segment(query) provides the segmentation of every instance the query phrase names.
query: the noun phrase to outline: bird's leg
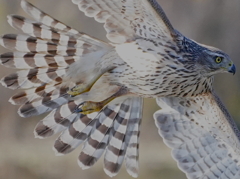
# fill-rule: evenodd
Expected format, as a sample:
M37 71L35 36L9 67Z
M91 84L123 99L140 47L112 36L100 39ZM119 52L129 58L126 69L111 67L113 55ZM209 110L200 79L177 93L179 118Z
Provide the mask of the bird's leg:
M78 105L78 106L75 112L85 114L83 115L89 114L91 113L100 111L103 107L116 98L127 94L128 92L128 90L124 87L123 87L118 90L120 91L118 91L114 94L106 99L100 102L86 101Z
M98 71L94 77L89 81L77 85L68 91L67 93L73 97L84 93L90 91L90 90L92 87L101 76L108 71L112 70L115 67L108 67L110 68L103 69Z
M90 90L95 83L102 75L101 73L100 75L98 75L93 78L89 81L88 81L87 85L86 83L82 83L78 85L75 86L67 92L72 97L82 94L86 92L90 91Z

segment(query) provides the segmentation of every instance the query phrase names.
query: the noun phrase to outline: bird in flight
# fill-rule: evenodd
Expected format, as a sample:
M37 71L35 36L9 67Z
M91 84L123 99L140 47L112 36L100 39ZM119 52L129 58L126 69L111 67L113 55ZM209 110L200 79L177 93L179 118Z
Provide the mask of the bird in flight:
M1 37L0 44L11 51L0 56L0 63L7 67L19 69L17 72L2 78L1 82L3 86L12 89L24 89L10 98L10 102L15 105L20 105L18 112L21 117L28 117L50 112L46 117L37 124L34 133L37 138L45 138L60 133L54 144L54 149L57 155L68 154L84 142L83 148L78 158L78 164L84 169L91 168L103 154L104 156L104 171L111 177L117 175L124 161L127 172L134 177L138 177L139 139L143 98L155 98L160 108L154 115L155 122L159 132L166 145L172 149L172 156L177 162L180 169L186 174L188 179L240 179L240 134L232 118L214 91L212 86L214 74L227 72L235 74L236 68L228 55L219 49L198 43L184 36L173 27L159 4L156 0L72 0L86 16L93 17L96 21L104 24L109 42L105 42L73 29L46 14L26 1L22 0L20 5L34 20L16 15L8 15L8 21L11 26L23 33L21 34L6 34Z

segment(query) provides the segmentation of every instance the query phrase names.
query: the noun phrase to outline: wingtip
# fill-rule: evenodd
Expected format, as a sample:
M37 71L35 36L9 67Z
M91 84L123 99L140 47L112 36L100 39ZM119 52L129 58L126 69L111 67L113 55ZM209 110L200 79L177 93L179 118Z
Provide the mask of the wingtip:
M78 4L79 2L79 0L72 0L73 5L74 4Z
M14 25L16 24L16 20L21 20L25 19L25 18L19 15L13 14L9 14L11 15L7 15L7 21L10 26L14 28L15 28Z
M129 173L130 176L134 178L138 178L138 174L136 173Z
M0 84L4 87L10 89L16 89L11 87L11 85L10 87L6 81L6 79L7 81L6 76L0 79Z
M85 170L90 168L91 167L84 165L79 159L77 160L78 164L82 170Z
M4 81L4 77L0 79L0 84L5 87L7 88L7 85Z
M3 39L4 35L0 35L0 45L5 48L6 48L4 44Z
M20 109L20 107L17 112L20 117L25 118L28 116L24 116Z
M25 0L21 0L21 7L24 8L28 5L30 5L28 4L30 3Z
M17 16L19 15L13 14L8 14L7 17L7 19L12 18Z
M113 177L117 175L117 173L113 173L111 172L105 168L104 167L104 171L109 177Z
M58 152L58 151L53 145L52 149L54 152L55 156L63 156L65 154Z
M17 105L16 104L12 97L7 101L9 102L13 105Z
M27 12L29 11L27 10L33 9L31 8L35 8L34 7L32 4L25 0L22 0L21 2L21 6L24 11Z
M7 15L7 21L12 27L12 17L15 15L11 14L9 15Z
M138 169L134 168L135 169L131 168L131 170L128 169L127 171L130 176L134 178L137 178L138 176Z
M34 131L33 134L34 132L34 137L38 139L44 139L44 137L40 136L36 131L35 129Z

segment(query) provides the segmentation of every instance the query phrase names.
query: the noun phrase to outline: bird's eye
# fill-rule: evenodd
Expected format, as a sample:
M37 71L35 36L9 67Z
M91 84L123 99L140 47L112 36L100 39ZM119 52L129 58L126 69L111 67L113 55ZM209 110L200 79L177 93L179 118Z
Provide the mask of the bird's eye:
M216 63L221 63L223 59L222 57L216 57L215 60Z

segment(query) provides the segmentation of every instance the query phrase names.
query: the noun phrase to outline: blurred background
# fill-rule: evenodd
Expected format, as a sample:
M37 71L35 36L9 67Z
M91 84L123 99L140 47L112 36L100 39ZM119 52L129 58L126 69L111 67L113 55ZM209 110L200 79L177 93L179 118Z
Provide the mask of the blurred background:
M17 107L9 104L8 99L17 91L11 91L0 86L0 179L64 179L66 178L71 179L110 178L103 172L102 165L102 161L100 161L91 169L84 171L78 167L77 160L80 148L77 149L72 153L62 157L55 157L54 153L51 148L57 135L45 140L34 139L33 130L38 121L44 117L44 115L27 119L21 118L17 115ZM193 39L199 42L217 47L228 53L232 58L238 68L240 68L240 18L240 1L234 0L213 0L209 1L203 0L158 0L162 6L175 28L188 37ZM158 108L153 100L145 100L144 114L141 131L140 140L140 168L139 179L151 178L152 179L186 179L186 176L177 167L176 163L171 157L170 150L163 143L157 132L152 115ZM85 17L70 0L28 0L32 3L52 16L76 29L87 33L100 39L105 40L105 32L101 24L96 23L93 19ZM233 76L227 74L217 75L215 79L215 89L229 110L231 114L238 124L240 124L240 72ZM17 32L7 24L6 17L9 14L27 15L20 9L20 0L0 0L0 34ZM116 179L131 178L127 173L123 166L119 174L115 177ZM0 78L13 71L0 66ZM0 53L6 52L5 48L0 47Z

